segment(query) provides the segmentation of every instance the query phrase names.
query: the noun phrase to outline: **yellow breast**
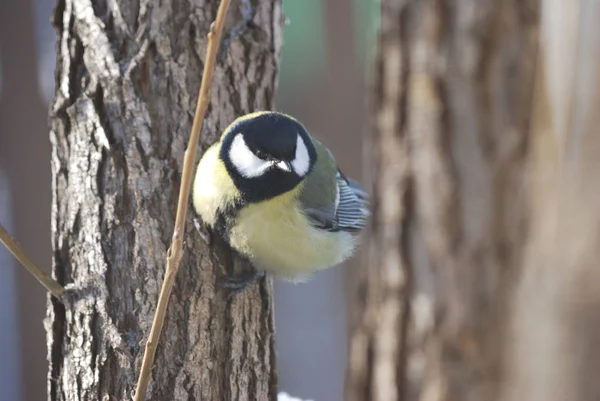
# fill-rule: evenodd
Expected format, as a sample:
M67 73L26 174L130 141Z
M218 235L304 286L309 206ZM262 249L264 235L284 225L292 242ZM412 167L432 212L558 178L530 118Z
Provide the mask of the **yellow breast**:
M348 232L329 232L312 227L304 215L296 206L294 200L298 189L270 200L247 206L242 209L236 219L236 223L230 232L230 244L241 253L247 256L258 269L273 273L285 279L296 280L322 269L328 268L341 262L350 256L354 248L355 240Z

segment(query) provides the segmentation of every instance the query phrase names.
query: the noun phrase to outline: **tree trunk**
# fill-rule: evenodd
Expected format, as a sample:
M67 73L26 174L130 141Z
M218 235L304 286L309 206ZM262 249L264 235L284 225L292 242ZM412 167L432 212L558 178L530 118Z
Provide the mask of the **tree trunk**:
M519 277L529 232L529 211L535 206L528 169L536 151L531 145L530 119L538 37L539 11L538 1L472 0L450 2L383 0L376 83L373 95L375 121L371 146L374 169L373 231L366 268L359 287L358 312L351 337L347 392L349 401L441 400L495 400L503 384L510 307L515 279Z
M600 134L600 29L597 18L600 13L600 2L580 0L543 0L540 29L541 46L536 64L535 107L532 117L529 159L531 183L529 238L525 246L522 275L517 285L511 328L507 381L502 400L557 401L587 401L600 399L600 383L597 378L600 367L600 205Z
M375 170L373 233L367 267L361 281L358 316L351 339L347 392L350 400L479 400L583 401L599 399L600 285L600 137L597 132L600 121L600 29L597 24L600 4L584 0L498 1L469 0L457 2L383 0L377 84L373 95L376 120L372 145Z
M167 249L171 240L182 165L198 93L209 26L215 17L218 1L117 1L59 0L53 20L58 32L56 83L56 94L50 112L53 184L52 229L55 277L71 289L65 306L53 301L49 305L47 324L49 372L48 387L50 400L126 400L132 397L164 273ZM148 400L272 400L276 398L275 356L273 349L272 289L268 279L229 299L227 291L216 286L216 279L226 274L227 251L211 245L212 240L204 230L196 230L190 213L185 234L184 255L171 298L148 393ZM258 109L272 109L281 47L281 5L279 0L244 0L231 5L216 68L210 107L203 128L200 150L206 149L234 117Z

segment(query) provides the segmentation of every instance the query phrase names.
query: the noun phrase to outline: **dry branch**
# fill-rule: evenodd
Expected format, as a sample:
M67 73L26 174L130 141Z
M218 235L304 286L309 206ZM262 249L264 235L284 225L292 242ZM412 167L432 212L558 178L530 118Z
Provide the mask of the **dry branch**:
M50 277L47 273L40 269L11 236L0 223L0 240L5 246L24 267L52 294L58 299L62 301L62 296L64 292L64 288L57 282Z
M190 137L184 156L182 179L177 208L175 226L171 245L168 251L166 271L149 337L146 346L140 374L136 390L134 401L144 401L158 342L163 325L169 298L182 256L183 235L188 205L188 201L193 175L196 151L201 129L210 98L210 90L216 57L225 20L230 0L222 0L219 6L216 18L209 30L205 62L199 94Z

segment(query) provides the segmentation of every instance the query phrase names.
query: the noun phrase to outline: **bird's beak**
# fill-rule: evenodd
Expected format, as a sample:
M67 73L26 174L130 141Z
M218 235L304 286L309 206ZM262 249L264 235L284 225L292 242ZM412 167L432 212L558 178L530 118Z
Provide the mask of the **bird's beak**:
M292 170L292 166L290 162L286 161L280 161L275 164L277 168L278 168L286 172L291 172Z

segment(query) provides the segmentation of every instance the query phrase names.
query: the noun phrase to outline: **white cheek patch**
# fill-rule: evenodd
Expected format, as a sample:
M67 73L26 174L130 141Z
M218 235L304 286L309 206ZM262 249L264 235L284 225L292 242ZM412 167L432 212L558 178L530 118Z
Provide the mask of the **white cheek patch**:
M294 170L298 176L303 177L308 171L310 167L310 157L306 146L301 136L297 134L297 140L295 158L292 164Z
M241 175L247 178L252 178L260 176L272 166L272 162L263 160L259 158L250 150L245 142L243 137L241 134L237 134L234 138L229 153L229 158L234 166Z

